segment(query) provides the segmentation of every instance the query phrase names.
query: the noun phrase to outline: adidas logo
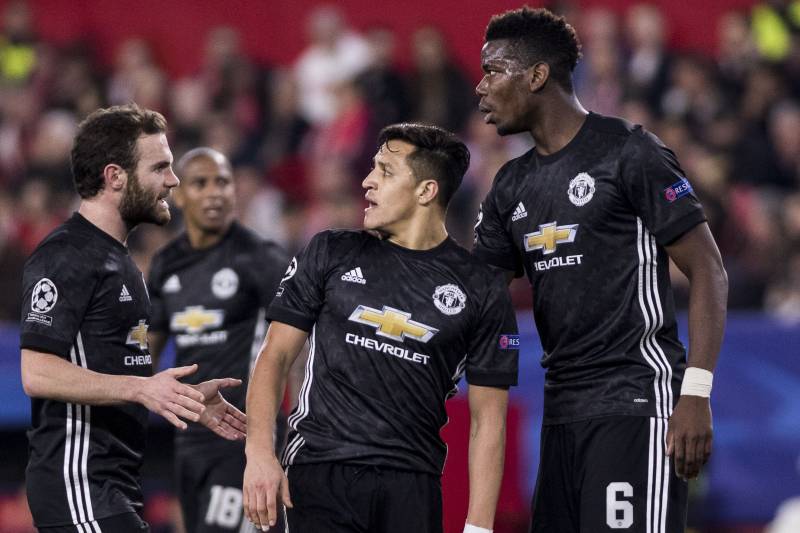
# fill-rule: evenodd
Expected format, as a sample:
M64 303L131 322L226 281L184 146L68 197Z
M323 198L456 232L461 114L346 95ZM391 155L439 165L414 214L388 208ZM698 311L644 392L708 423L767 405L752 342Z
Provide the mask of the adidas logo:
M123 284L119 298L120 303L121 302L128 302L133 300L131 299L133 299L126 286Z
M512 222L527 217L528 214L522 202L519 202L513 213L512 218Z
M351 270L340 277L344 281L352 282L360 284L366 284L366 280L363 276L360 266L356 268Z

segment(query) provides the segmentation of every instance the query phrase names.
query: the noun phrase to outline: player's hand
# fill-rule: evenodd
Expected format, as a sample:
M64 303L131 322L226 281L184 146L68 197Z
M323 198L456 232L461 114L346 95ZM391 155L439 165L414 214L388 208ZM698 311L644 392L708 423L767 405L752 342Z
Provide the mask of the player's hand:
M687 395L680 398L669 421L667 436L666 454L673 457L675 469L677 476L685 480L697 477L702 466L706 464L711 454L713 434L712 425L712 418L709 398Z
M246 415L226 400L220 393L220 389L224 388L240 386L242 382L241 379L227 378L209 380L191 387L202 393L204 397L205 410L197 421L211 430L218 435L228 440L244 440L246 436Z
M194 373L197 369L197 364L194 365L167 369L150 377L142 379L135 394L136 401L144 406L149 410L163 417L177 428L184 430L188 427L185 420L197 422L206 408L203 403L204 398L203 394L186 384L181 383L178 379Z
M278 510L277 499L279 494L283 504L287 507L292 508L287 477L277 459L273 454L268 452L255 457L251 454L248 455L246 468L244 473L243 494L243 504L245 516L258 528L265 531L276 523Z

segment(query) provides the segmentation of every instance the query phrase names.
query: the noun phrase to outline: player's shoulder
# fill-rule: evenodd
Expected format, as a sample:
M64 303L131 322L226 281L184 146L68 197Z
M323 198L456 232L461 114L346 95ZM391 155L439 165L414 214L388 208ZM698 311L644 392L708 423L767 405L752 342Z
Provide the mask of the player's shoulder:
M519 180L524 180L529 170L531 164L535 158L535 148L531 148L523 154L506 162L498 171L495 178L495 188L500 188L512 186Z
M75 214L54 229L39 243L30 256L29 260L44 256L63 261L68 261L78 258L86 259L86 252L97 246L97 238L91 232L87 221L80 219L79 215Z
M333 252L356 247L362 246L371 242L376 242L380 239L364 230L344 229L328 229L318 233L312 238L312 242Z
M476 288L482 288L492 283L492 281L496 276L496 272L488 263L453 239L450 239L451 245L447 248L452 255L447 259L450 261L470 279L470 285Z
M186 256L188 249L188 235L184 232L181 233L169 241L154 253L152 261L152 265L164 268Z
M603 134L607 137L612 139L616 138L618 143L624 145L630 151L648 150L658 147L664 147L662 141L654 134L640 124L636 124L619 117L607 116L592 113L591 118L592 122L591 127L596 131Z

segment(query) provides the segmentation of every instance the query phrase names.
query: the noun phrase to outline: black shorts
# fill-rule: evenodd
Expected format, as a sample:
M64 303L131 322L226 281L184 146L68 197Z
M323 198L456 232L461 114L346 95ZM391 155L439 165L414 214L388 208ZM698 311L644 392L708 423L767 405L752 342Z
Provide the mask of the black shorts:
M310 465L293 465L288 468L288 479L293 508L285 510L288 523L287 532L297 533L442 533L442 505L440 477L431 474L405 471L373 466L352 465L337 463L321 463Z
M243 475L246 462L243 443L233 443L223 442L218 446L193 447L185 446L177 446L175 461L178 494L186 531L192 533L214 533L253 532L257 531L244 516L242 495ZM274 531L282 531L283 524L280 519Z
M40 533L112 533L150 533L150 526L135 512L130 512L96 520L90 523L75 525L37 528Z
M667 426L667 419L627 416L611 416L564 424L544 426L542 430L540 464L532 506L531 533L594 533L609 532L654 533L681 533L685 530L687 507L687 482L676 478L672 459L664 454Z

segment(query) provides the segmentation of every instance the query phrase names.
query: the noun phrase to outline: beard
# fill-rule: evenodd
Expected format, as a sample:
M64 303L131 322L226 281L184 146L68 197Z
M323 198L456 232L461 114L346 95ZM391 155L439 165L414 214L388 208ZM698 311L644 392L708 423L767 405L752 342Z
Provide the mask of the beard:
M137 177L133 174L128 181L120 205L120 213L121 217L128 227L132 228L141 223L153 223L159 225L164 225L168 223L171 217L168 209L162 209L159 202L158 193L146 190L141 186Z

